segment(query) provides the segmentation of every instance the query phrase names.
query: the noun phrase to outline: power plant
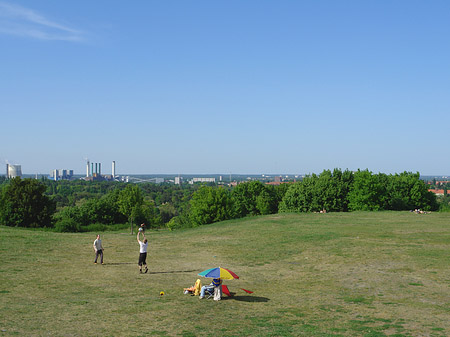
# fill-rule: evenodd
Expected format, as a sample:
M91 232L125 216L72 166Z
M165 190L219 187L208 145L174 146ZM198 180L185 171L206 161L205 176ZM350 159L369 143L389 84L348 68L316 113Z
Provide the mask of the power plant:
M159 178L157 177L149 178L138 176L121 176L117 175L116 161L112 161L111 168L111 174L102 175L102 163L98 162L91 162L88 158L84 158L86 162L85 170L85 174L80 175L74 174L74 170L66 169L52 169L49 174L44 177L55 181L66 180L82 179L86 181L109 181L141 183L148 182L159 184L160 183L164 183L165 178ZM6 160L6 177L9 179L23 176L22 172L21 165L14 165L10 164ZM211 180L215 181L215 178L204 178L195 181L211 182ZM179 176L176 180L176 184L181 184L183 179ZM38 179L38 174L36 174L36 179ZM29 177L29 174L25 175Z
M12 165L7 163L6 166L6 177L9 179L17 177L21 177L22 175L21 165Z
M101 167L102 167L101 163L98 163L90 162L89 159L86 159L86 175L85 180L89 181L116 180L117 176L116 175L116 168L115 161L112 162L112 174L110 175L102 175L101 172Z

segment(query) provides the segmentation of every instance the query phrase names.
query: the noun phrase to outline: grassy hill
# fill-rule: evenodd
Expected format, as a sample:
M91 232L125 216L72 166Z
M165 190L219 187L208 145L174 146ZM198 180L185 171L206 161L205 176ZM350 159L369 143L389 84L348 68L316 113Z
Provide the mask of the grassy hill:
M0 227L0 336L20 335L35 336L252 336L446 336L450 334L450 214L436 213L420 215L408 212L291 214L241 219L178 232L152 231L147 233L150 242L148 258L150 273L139 275L137 266L138 246L135 237L127 233L111 232L101 233L105 250L105 265L94 265L92 244L97 233L66 234ZM231 269L240 276L239 280L224 281L236 296L218 302L184 295L182 289L193 284L199 272L219 265ZM253 294L244 293L240 288L252 290ZM202 279L204 285L209 279Z

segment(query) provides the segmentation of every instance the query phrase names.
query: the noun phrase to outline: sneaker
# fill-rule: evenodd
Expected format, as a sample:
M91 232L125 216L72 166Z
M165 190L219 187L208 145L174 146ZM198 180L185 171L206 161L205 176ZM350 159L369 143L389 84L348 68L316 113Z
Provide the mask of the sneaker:
M148 272L148 268L146 268L145 271L146 274Z
M97 262L94 262L94 264L97 264Z
M204 297L205 296L200 296L199 299L203 299Z

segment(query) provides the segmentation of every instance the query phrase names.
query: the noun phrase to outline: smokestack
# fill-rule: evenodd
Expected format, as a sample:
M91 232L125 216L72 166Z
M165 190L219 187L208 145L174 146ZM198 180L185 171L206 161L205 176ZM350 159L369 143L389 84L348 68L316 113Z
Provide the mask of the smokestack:
M90 173L89 169L90 170L89 164L90 164L89 160L87 160L86 175L86 177L89 177Z
M94 163L91 163L91 176L93 176L94 172Z
M115 173L116 175L115 170L115 161L112 161L112 177L114 180L115 177Z
M99 165L98 174L101 175L101 163L97 164Z

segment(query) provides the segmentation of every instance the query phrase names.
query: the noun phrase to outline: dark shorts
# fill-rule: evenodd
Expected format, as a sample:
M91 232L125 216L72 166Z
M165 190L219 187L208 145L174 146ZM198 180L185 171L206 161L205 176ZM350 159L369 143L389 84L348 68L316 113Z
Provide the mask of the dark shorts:
M140 253L139 258L138 265L141 266L144 264L145 266L146 262L147 253Z

